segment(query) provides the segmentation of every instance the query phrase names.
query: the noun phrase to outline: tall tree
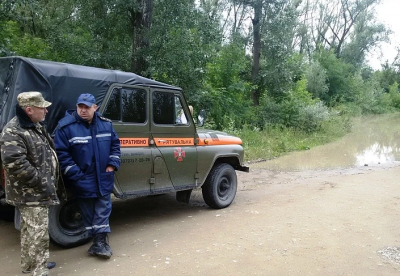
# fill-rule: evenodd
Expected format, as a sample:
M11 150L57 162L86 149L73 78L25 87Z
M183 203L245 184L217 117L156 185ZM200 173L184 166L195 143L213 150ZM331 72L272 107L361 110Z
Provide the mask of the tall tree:
M282 93L282 75L287 82L291 77L286 75L287 71L287 59L292 52L292 45L294 37L294 30L296 26L296 15L295 11L299 1L283 0L244 0L244 3L252 8L253 12L252 24L253 28L253 39L252 56L253 60L251 73L253 84L252 97L253 105L259 105L259 100L267 87L272 96L276 96ZM261 68L261 61L263 65Z
M128 6L129 18L132 25L133 34L132 36L133 40L132 47L132 58L131 71L143 75L147 75L148 64L146 60L146 51L150 45L149 32L151 27L153 12L153 0L136 0L136 5Z
M208 9L203 9L202 6L197 6L194 0L176 0L172 2L168 0L160 0L155 2L152 26L150 36L152 38L147 57L149 61L149 75L159 80L179 86L185 89L187 95L193 100L201 89L204 78L207 63L216 52L221 44L221 34L219 26L219 17L213 17L213 13Z
M355 32L357 32L357 23L360 27L358 31L370 32L372 28L365 28L369 23L368 22L373 14L375 6L380 3L381 0L338 0L326 1L316 0L316 6L314 6L314 12L317 13L317 21L315 25L314 35L315 49L318 49L318 45L322 45L327 49L332 49L337 57L341 57L342 51L344 47L350 40L352 36L355 37ZM381 28L372 30L375 32L380 32L385 31ZM371 35L375 35L370 33L368 37L372 39ZM364 24L364 28L360 26Z
M263 6L269 3L265 0L254 0L246 3L253 8L254 13L254 17L252 18L253 32L253 60L251 73L252 81L253 81L252 100L254 105L259 105L259 100L261 93L260 89L256 85L259 81L260 62L261 54L261 30L263 15Z
M298 23L298 18L297 1L281 0L269 5L267 9L262 32L263 38L262 42L263 60L263 66L261 74L263 76L262 83L270 96L274 97L278 101L285 97L285 94L301 76L301 58L296 53L294 47L295 34Z
M357 67L361 67L365 61L366 55L370 52L375 50L383 42L389 42L389 36L391 32L382 24L377 21L373 12L368 13L366 12L360 16L358 22L355 24L354 29L350 36L350 40L344 44L342 48L341 57L347 62L352 64Z

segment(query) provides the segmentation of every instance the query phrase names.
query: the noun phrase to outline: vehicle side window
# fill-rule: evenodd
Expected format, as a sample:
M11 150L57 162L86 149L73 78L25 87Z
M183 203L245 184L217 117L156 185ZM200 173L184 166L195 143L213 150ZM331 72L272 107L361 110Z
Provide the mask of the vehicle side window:
M180 97L176 96L175 99L176 121L175 119L175 123L178 124L182 124L187 125L188 123L187 115L186 115L184 110L182 106L182 103Z
M155 91L153 94L153 117L154 123L159 124L174 124L175 120L175 101L174 99L175 97L173 93Z
M120 89L114 89L107 104L107 106L103 114L105 117L111 119L111 120L120 121L121 117L120 98Z
M130 123L145 123L146 119L146 91L141 89L125 88L115 88L112 93L105 109L104 116L112 120Z
M157 91L153 93L153 113L154 123L159 124L188 124L187 116L184 111L182 104L181 98L173 93L163 92Z

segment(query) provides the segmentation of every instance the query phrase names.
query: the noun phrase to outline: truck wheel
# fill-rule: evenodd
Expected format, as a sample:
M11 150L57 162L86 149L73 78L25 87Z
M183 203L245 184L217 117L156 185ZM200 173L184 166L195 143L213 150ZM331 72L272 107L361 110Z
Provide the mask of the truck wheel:
M202 192L203 198L206 204L210 207L216 209L220 209L228 207L233 201L235 197L237 189L237 178L236 173L232 166L228 164L219 164L214 166L202 187Z
M0 184L0 219L3 220L10 222L12 222L14 219L14 206L7 204L5 198L5 193L4 189Z
M6 204L2 205L4 204L0 203L0 219L8 222L12 222L14 219L14 206Z
M49 234L52 241L56 244L60 246L69 248L81 245L87 243L91 238L83 225L81 217L80 210L78 203L76 199L73 199L62 203L58 205L50 206L49 215Z

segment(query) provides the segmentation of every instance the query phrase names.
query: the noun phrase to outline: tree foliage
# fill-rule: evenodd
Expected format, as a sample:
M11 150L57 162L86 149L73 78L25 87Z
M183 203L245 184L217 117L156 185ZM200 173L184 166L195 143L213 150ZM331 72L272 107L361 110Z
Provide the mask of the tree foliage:
M3 0L0 4L0 56L16 55L135 72L147 77L182 87L185 91L188 101L198 109L208 109L210 125L219 129L233 129L245 126L263 128L267 125L298 128L307 131L313 131L333 113L332 108L351 113L379 113L400 108L398 88L400 81L400 63L396 60L391 63L386 62L379 71L374 71L366 65L366 56L388 38L390 30L375 18L374 9L381 0L198 0L55 0L51 1Z

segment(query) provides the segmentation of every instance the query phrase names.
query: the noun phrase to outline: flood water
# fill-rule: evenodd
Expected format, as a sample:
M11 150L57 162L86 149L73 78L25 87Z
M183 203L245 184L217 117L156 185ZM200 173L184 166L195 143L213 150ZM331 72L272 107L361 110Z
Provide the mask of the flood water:
M294 152L278 158L259 163L252 164L252 168L262 167L274 171L292 171L317 170L347 168L366 166L386 166L395 164L400 158L400 114L388 114L386 115L381 115L364 117L355 119L352 125L352 131L341 139L326 145L315 147L306 151Z

